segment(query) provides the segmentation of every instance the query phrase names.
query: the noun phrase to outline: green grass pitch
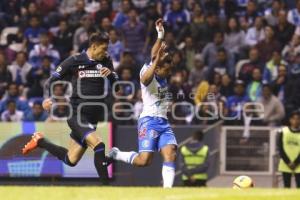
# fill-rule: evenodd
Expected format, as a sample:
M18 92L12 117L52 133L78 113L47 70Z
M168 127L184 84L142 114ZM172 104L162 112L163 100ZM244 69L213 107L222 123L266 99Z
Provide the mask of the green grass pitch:
M241 190L225 189L205 188L201 189L197 188L182 188L164 189L156 187L90 187L86 186L82 187L56 187L52 186L48 187L40 186L33 187L21 186L4 186L0 188L0 199L3 200L203 200L277 200L300 200L300 190L270 189L253 189Z

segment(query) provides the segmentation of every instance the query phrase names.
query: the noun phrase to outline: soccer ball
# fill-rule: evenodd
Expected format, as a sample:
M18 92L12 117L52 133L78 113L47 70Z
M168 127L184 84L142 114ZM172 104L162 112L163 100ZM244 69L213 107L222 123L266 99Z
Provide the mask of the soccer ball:
M244 176L239 176L234 179L233 184L233 189L240 189L253 188L254 186L254 184L252 180L249 176L246 176L242 175Z

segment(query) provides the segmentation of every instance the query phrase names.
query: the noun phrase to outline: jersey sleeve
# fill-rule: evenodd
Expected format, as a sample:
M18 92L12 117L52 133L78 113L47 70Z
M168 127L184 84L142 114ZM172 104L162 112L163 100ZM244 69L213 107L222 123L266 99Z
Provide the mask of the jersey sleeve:
M117 73L112 70L114 70L113 63L110 57L107 57L106 66L108 68L113 72L107 77L109 81L112 86L119 80L118 74ZM116 85L114 88L116 93L117 92L118 92L120 88L119 85Z
M141 79L142 76L146 71L152 64L152 62L149 64L144 64L141 70L140 69L140 74L139 75Z
M68 58L61 63L61 64L57 66L55 70L52 74L51 76L55 79L59 80L63 80L65 78L66 74L68 74L72 65L73 65L74 61L74 57L70 57Z
M64 80L71 71L70 70L71 67L74 63L74 57L72 56L63 61L61 64L56 67L55 71L51 74L50 78L46 81L45 86L46 91L48 91L48 96L51 96L50 87L51 89L51 84L56 81L60 80Z

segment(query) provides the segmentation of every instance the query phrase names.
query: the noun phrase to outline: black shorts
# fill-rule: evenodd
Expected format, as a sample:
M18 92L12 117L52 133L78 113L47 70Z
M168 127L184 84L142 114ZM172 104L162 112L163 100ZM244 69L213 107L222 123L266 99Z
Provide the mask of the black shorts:
M67 122L71 130L70 136L73 139L84 148L87 148L87 144L85 140L88 135L96 130L97 124L100 120L101 119L101 115L103 111L98 108L99 107L93 106L87 106L83 108L80 112L80 113L77 112L77 108L80 102L76 101L71 102L73 110L73 114L71 118L67 120Z

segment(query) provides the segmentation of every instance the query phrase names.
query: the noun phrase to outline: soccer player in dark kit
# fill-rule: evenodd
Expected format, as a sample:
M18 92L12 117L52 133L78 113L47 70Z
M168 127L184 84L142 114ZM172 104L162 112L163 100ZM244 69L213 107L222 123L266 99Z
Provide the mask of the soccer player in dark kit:
M89 39L89 46L87 51L70 57L63 61L49 79L47 89L51 88L56 81L67 80L71 82L73 91L70 99L70 103L72 108L70 117L67 122L71 130L70 139L70 145L68 149L54 144L45 139L43 133L39 132L34 133L31 140L23 147L22 153L26 154L38 147L46 150L69 166L75 166L81 158L88 147L94 150L94 164L101 181L104 185L108 184L108 173L107 169L108 161L105 156L105 145L95 132L97 123L101 118L105 114L101 108L108 89L108 84L113 85L118 79L116 72L112 72L113 67L112 62L107 53L109 39L107 35L102 33L93 33ZM43 108L49 112L54 101L50 98L43 101ZM119 87L112 87L117 91Z

